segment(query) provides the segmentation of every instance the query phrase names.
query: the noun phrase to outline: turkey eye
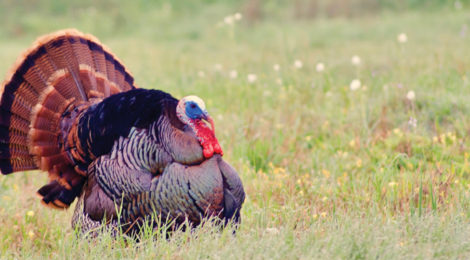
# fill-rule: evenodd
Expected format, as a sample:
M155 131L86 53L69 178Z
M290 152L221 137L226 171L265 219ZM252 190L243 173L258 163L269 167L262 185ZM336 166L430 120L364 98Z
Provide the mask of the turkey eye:
M190 106L193 110L194 108L195 110L196 106L195 104L191 104Z

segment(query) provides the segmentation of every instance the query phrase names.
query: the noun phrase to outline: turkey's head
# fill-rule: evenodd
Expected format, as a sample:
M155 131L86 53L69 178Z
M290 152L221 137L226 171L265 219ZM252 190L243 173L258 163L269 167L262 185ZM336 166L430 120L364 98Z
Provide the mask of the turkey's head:
M215 136L215 132L213 120L209 115L205 107L203 100L196 96L186 96L179 101L177 106L176 113L179 120L190 127L196 135L203 149L203 154L205 158L210 158L214 153L218 154L223 155L223 152Z

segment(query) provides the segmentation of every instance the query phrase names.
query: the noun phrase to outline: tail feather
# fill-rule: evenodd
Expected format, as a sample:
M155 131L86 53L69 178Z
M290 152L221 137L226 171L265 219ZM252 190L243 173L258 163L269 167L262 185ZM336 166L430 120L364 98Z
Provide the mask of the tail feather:
M94 62L96 70L98 73L103 75L107 75L107 70L105 57L103 49L100 45L94 44L90 44L89 42L89 46L92 51L93 57ZM102 94L103 92L105 96L110 96L109 86L108 82L105 82L103 86L104 86L104 89L102 89Z
M0 143L0 159L7 159L11 157L28 157L29 153L28 152L24 150L25 146L20 144L11 144L9 145L4 143Z
M1 123L0 124L6 128L4 129L8 129L7 133L11 132L12 134L21 133L27 135L28 128L29 126L29 122L25 119L18 115L13 115L9 114L12 116L5 116L5 117L2 115ZM6 135L5 140L6 140L10 139ZM0 112L1 115L5 112ZM12 112L8 112L6 113L10 113Z
M28 143L27 135L23 133L11 133L10 135L10 139L6 141L4 140L0 140L0 143L8 144L9 143L12 145L27 147L27 141Z
M17 97L22 99L25 103L26 104L30 104L28 105L33 108L34 104L37 104L39 95L36 91L29 83L25 81L21 85L15 92L7 94L5 92L4 95L8 95L12 98L16 98Z
M82 96L82 86L77 87L76 79L72 72L65 69L56 71L50 78L50 82L49 85L54 87L63 97L67 99L72 98L76 98L79 100L85 100L86 102L87 98Z
M50 41L45 44L46 49L49 55L58 68L62 68L62 70L56 70L54 74L61 74L70 73L70 77L65 77L66 80L61 80L63 81L55 83L53 82L49 84L53 86L58 87L62 85L64 91L68 90L72 92L77 92L72 96L78 97L82 100L88 100L85 92L81 84L79 77L79 64L67 35L63 35L57 37L54 41ZM55 78L51 76L51 81L55 81ZM56 78L63 78L59 76Z
M60 153L60 151L59 147L50 145L47 144L49 143L44 143L41 145L34 146L31 153L34 154L40 154L44 156L48 156Z
M37 169L34 165L34 159L29 156L25 157L17 156L11 156L11 154L9 159L0 159L0 170L3 172L1 173L6 172L6 174L13 173L11 172L18 171L23 171Z
M116 78L115 75L116 71L115 70L113 61L112 56L108 53L104 53L105 55L106 69L107 73L106 74L108 78L111 82L116 82Z
M82 82L83 87L88 95L89 99L94 97L89 95L94 92L98 92L97 85L96 77L96 73L91 65L81 64L80 65L80 78ZM100 92L103 96L104 98L104 93Z
M90 52L90 48L88 44L88 40L82 37L80 37L76 35L69 35L69 42L70 42L76 58L78 62L78 64L86 64L92 67L95 72L96 68L94 67L94 63L92 55L92 52Z
M68 206L80 192L85 179L83 171L77 171L70 154L78 152L66 150L71 148L64 144L63 132L71 129L70 122L64 123L64 116L80 106L88 106L90 99L102 99L111 95L135 88L133 77L110 51L92 36L83 34L75 30L64 30L39 38L34 45L21 56L7 76L7 80L2 84L3 91L0 102L0 170L3 175L18 171L37 169L48 171L51 182L37 192L43 197L43 202L50 206L62 208Z

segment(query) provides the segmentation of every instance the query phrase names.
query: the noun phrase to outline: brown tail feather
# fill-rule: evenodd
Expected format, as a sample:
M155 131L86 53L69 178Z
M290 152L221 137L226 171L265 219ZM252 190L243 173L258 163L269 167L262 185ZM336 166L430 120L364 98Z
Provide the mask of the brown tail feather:
M41 169L49 172L51 182L42 188L38 192L43 198L44 203L51 206L61 208L67 207L80 192L86 177L83 171L75 171L76 167L70 157L70 153L78 151L69 151L63 150L68 146L63 143L67 141L62 138L63 132L72 127L68 126L64 129L63 116L68 112L73 111L74 107L86 105L89 99L101 99L110 95L135 88L132 75L126 70L122 64L110 51L91 35L85 35L75 30L64 30L39 38L18 60L7 76L7 80L2 85L2 94L0 102L0 170L2 174L33 169Z

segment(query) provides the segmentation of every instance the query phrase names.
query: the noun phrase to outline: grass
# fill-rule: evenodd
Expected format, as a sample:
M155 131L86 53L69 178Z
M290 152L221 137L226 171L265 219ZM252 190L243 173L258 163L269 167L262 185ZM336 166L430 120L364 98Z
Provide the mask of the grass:
M46 174L36 172L20 173L0 178L0 255L4 258L144 258L285 259L338 258L342 259L439 258L468 258L470 254L469 232L470 146L470 95L469 89L470 66L468 9L455 10L452 3L437 10L384 11L352 18L297 19L279 4L266 5L271 11L252 23L246 17L232 26L220 25L226 15L245 10L234 2L185 5L177 4L140 2L134 5L111 1L92 7L86 4L72 7L45 1L44 5L26 1L20 7L6 1L2 13L5 26L0 29L0 71L7 71L16 58L38 36L64 27L74 27L95 35L115 52L133 73L140 87L164 89L177 97L193 94L202 97L215 120L218 138L225 152L225 159L239 171L247 193L247 199L242 211L243 223L234 237L229 230L221 232L209 225L190 232L178 232L169 239L153 239L146 237L140 242L113 240L106 233L98 240L91 241L76 237L70 225L72 211L55 211L42 207L34 193L46 180ZM349 85L354 78L363 84L358 90L352 91ZM396 36L403 32L409 37L406 43L399 43ZM359 67L351 64L353 54L362 58ZM316 64L321 62L326 66L323 72L316 72ZM257 81L249 83L247 74L257 74ZM297 59L304 64L299 70L292 65ZM230 78L230 70L237 70L237 78ZM413 100L406 98L410 90L416 94ZM280 64L280 71L273 71L273 64ZM416 118L416 126L408 122Z

